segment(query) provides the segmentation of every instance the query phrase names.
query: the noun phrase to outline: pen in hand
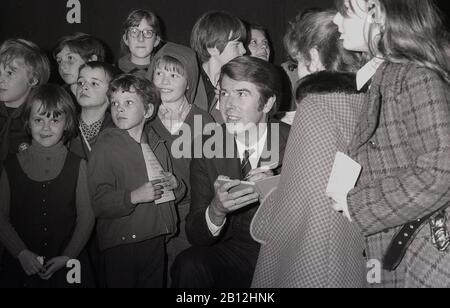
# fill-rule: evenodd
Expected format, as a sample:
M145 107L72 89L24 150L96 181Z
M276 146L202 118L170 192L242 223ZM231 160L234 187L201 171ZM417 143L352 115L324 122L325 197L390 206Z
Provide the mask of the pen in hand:
M275 162L268 165L264 165L255 169L252 169L245 178L245 180L247 180L259 173L263 173L269 171L269 170L273 170L279 167L279 162Z

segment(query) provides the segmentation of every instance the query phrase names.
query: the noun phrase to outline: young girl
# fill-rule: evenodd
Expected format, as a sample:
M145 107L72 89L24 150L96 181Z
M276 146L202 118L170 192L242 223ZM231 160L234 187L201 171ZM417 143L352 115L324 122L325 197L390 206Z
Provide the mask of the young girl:
M190 247L185 231L185 220L189 211L190 199L190 157L181 157L174 152L180 147L173 146L180 134L186 131L190 132L191 142L202 133L204 125L214 121L209 114L193 104L199 77L199 69L194 51L190 48L168 42L157 54L152 68L153 82L160 92L162 103L159 108L158 115L149 125L162 137L171 153L174 174L180 177L187 187L187 194L177 206L177 212L179 220L178 233L167 243L168 261L168 271L177 255L184 250ZM201 131L195 132L195 121L202 124ZM187 144L183 146L191 146Z
M98 135L105 129L110 127L114 127L109 110L109 101L107 97L107 92L110 82L118 74L118 70L111 65L103 62L93 61L84 64L80 67L76 93L77 103L81 108L81 112L79 120L78 133L77 137L73 139L70 143L69 149L83 159L88 160L91 151L97 140Z
M29 41L21 39L11 39L5 41L0 47L0 174L5 159L9 156L14 155L23 149L29 146L31 140L27 133L25 132L23 122L21 117L24 103L32 89L47 82L50 76L50 64L46 55L42 52L38 46Z
M362 174L355 188L336 197L336 209L341 210L356 224L367 238L367 258L382 262L383 270L381 280L368 281L384 287L450 287L449 221L450 183L450 64L448 36L437 8L432 0L339 0L339 12L335 17L345 49L364 52L373 59L358 74L357 79L359 88L372 79L360 121L349 150L350 156L363 166Z
M283 165L282 177L277 191L268 198L260 207L252 222L252 235L262 243L253 280L253 288L328 288L333 287L352 288L365 286L366 266L362 252L364 248L364 239L357 228L340 215L331 209L332 202L324 193L335 156L337 151L345 151L352 136L364 102L364 93L358 93L354 85L355 76L352 72L359 68L361 54L345 51L339 41L340 35L337 28L333 23L334 11L312 11L298 17L289 29L286 42L292 58L296 58L303 74L296 92L298 110L292 127Z
M104 47L100 41L90 35L83 33L74 33L74 34L62 37L59 41L53 52L53 56L58 65L58 71L65 84L64 87L74 99L76 102L75 95L76 95L77 83L79 72L79 68L84 64L91 61L104 61L105 57L105 52Z
M94 217L88 193L85 162L65 149L64 143L73 136L76 128L76 111L69 95L60 87L53 85L43 85L31 93L26 103L23 114L27 129L33 139L32 144L28 149L9 159L5 165L5 170L0 180L0 240L7 250L3 259L3 271L0 275L0 287L62 287L67 286L65 266L69 260L78 258L92 230ZM87 282L89 277L85 275L88 265L81 258L82 282Z
M123 33L121 43L122 52L126 55L119 59L118 66L123 72L135 75L138 77L144 78L151 63L153 55L157 52L157 47L161 47L161 28L159 19L154 13L146 10L135 10L130 13L123 25Z

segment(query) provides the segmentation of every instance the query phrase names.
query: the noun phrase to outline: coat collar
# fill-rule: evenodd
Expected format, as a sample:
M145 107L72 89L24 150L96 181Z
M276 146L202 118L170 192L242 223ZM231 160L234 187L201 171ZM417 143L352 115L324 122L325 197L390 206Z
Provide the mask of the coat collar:
M386 66L386 63L382 63L373 78L372 86L368 92L366 98L361 114L360 120L356 126L354 136L349 148L349 152L352 156L357 151L372 138L378 126L381 108L382 94L381 84L383 76L383 72Z

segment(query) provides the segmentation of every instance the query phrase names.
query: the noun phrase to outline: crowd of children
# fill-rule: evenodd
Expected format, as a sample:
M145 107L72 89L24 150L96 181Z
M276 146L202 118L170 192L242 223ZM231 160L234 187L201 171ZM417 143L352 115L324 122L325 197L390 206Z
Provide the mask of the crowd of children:
M68 261L75 259L81 263L82 281L78 287L170 287L172 266L178 256L198 242L190 242L186 234L186 221L193 206L192 186L191 157L180 157L180 135L189 141L181 147L193 147L196 139L205 137L204 127L211 123L238 122L253 115L230 114L227 110L228 95L239 96L243 103L258 95L260 104L265 94L279 92L257 85L255 93L245 87L252 83L221 75L222 68L261 67L283 83L282 94L267 98L274 110L256 110L293 125L284 156L282 179L276 191L261 203L251 226L245 225L258 247L259 257L252 257L248 271L255 271L253 287L367 287L365 262L371 258L383 262L382 278L376 286L409 287L450 287L450 106L450 43L438 9L432 0L339 0L335 11L314 9L299 14L289 27L284 40L289 59L279 69L270 63L272 52L267 30L259 25L248 25L232 14L216 11L203 14L192 28L191 48L164 40L158 15L146 10L134 10L126 18L121 35L121 56L116 65L105 62L105 46L90 34L76 33L61 38L52 53L64 85L49 84L51 62L38 46L24 39L8 39L0 45L0 287L71 287L66 278ZM332 199L324 195L336 151L344 152L362 166L362 174L353 190L337 192ZM243 86L226 95L221 92L221 77ZM207 208L205 224L212 230L227 228L228 217L212 228ZM238 275L227 279L238 286L252 286ZM261 59L248 62L244 54Z

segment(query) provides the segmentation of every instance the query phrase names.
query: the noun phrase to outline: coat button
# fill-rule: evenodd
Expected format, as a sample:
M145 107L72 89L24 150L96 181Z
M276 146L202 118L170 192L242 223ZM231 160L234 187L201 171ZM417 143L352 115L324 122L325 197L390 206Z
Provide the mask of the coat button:
M43 245L45 246L43 247L47 247L48 245L49 244L45 242Z
M47 213L45 212L44 211L43 216L47 216Z
M137 238L136 235L132 235L132 238L135 239Z
M46 232L48 231L47 227L44 227L43 231L44 229L44 232Z
M122 241L125 241L127 239L124 237L122 237Z
M373 141L372 140L370 141L369 142L370 147L375 148L377 148L377 144Z

